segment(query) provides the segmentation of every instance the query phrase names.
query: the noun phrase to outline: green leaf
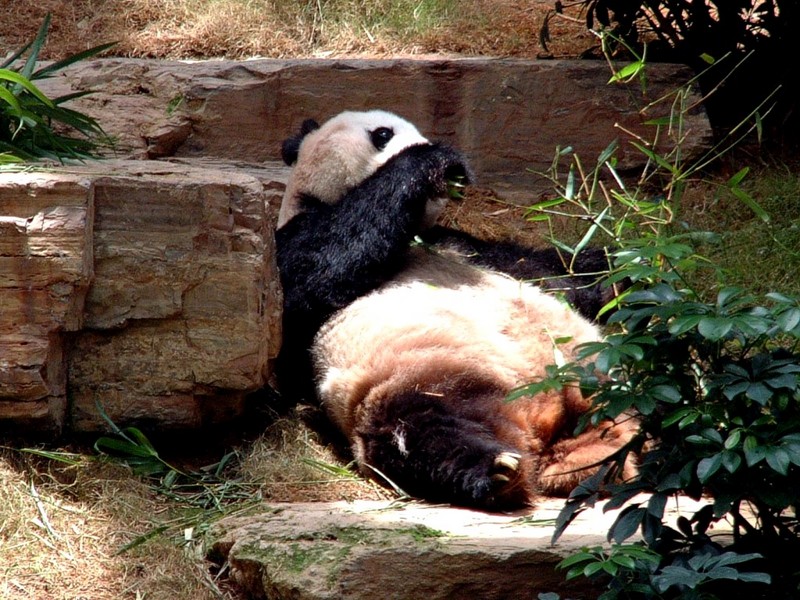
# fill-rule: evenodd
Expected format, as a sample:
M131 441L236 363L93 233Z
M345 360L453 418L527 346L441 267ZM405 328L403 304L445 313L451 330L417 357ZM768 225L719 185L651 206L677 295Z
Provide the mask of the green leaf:
M773 396L773 391L763 384L758 382L756 382L749 385L745 394L749 398L760 404L761 406L765 406Z
M599 224L604 220L611 207L606 207L603 211L594 218L591 226L587 230L582 238L575 247L575 253L577 254L581 252L590 242L599 228Z
M738 186L744 179L750 171L750 167L744 167L731 177L729 179L727 183L730 186Z
M721 434L715 429L709 427L705 429L700 434L705 438L717 444L722 445L723 441Z
M13 109L14 113L19 114L22 112L22 107L19 101L16 96L9 91L6 87L0 85L0 100L4 101Z
M35 38L29 47L30 51L28 58L20 72L23 77L27 79L31 77L32 74L39 57L39 54L45 42L51 20L51 14L47 13L39 29Z
M742 429L733 429L725 440L724 445L725 450L731 450L737 447L741 441Z
M598 573L604 569L604 562L594 562L596 563L591 563L585 566L583 570L583 575L588 578Z
M766 458L766 447L759 445L758 439L751 435L746 438L743 445L746 463L750 467L754 466Z
M729 450L724 452L721 454L722 460L722 465L729 473L733 473L737 471L741 465L742 460L741 456L737 453Z
M667 161L659 154L655 152L643 145L637 142L630 142L636 149L669 173L677 177L679 174L678 170L671 164Z
M590 552L587 549L576 553L567 557L560 562L558 564L556 568L561 569L568 568L583 562L592 561L597 559L597 554ZM595 547L598 552L600 547Z
M149 450L127 440L105 437L101 437L95 443L94 448L103 454L112 454L124 456L148 458L152 458L153 454Z
M612 142L608 144L605 148L599 155L597 161L598 166L606 163L616 152L618 148L619 144L617 140L613 140Z
M671 321L668 330L673 336L678 336L689 331L697 326L704 317L704 315L685 315L677 317Z
M170 527L167 525L160 525L153 528L147 532L135 538L118 549L113 555L120 555L135 548L160 535L167 531Z
M776 322L783 332L789 332L796 328L800 323L800 308L793 307L784 311L777 317Z
M765 223L769 223L771 219L768 213L746 192L740 188L736 187L730 188L730 190L738 199L752 210L755 215Z
M722 454L718 453L710 457L700 460L697 467L697 475L700 482L705 483L717 472L722 464Z
M729 318L713 317L703 317L698 324L698 332L704 337L712 341L719 341L729 333L733 326L733 322Z
M609 541L613 541L621 543L636 533L643 519L647 513L645 508L634 506L629 506L621 512L609 531L608 536Z
M17 85L18 85L33 95L34 97L45 105L50 107L54 107L53 102L42 93L37 86L32 83L28 78L14 71L7 69L0 69L0 80L8 81Z
M615 72L609 80L608 83L622 82L629 81L637 76L645 68L645 64L641 61L635 61L630 63L621 69Z
M661 493L657 493L652 495L648 502L647 509L648 513L658 519L663 519L663 517L668 498L666 494Z
M662 593L667 591L670 587L677 586L685 586L690 589L694 589L705 579L705 575L682 567L668 565L662 569L660 574L654 577L652 581L658 591Z
M138 428L133 427L129 427L123 430L127 435L131 439L143 449L153 456L157 456L158 454L154 447L149 440Z
M573 200L575 197L575 178L574 165L571 165L568 173L565 188L564 197L568 200Z
M636 567L636 561L632 556L616 554L609 559L614 563L627 569L633 571Z
M788 475L788 469L791 461L788 453L781 447L772 446L767 448L766 453L766 462L774 471L784 476Z
M605 561L601 563L604 571L613 577L616 576L620 566L616 564L612 561Z
M91 57L96 56L115 46L118 42L110 42L90 48L50 64L38 70L31 75L31 79L41 79L47 77L56 72L66 67Z
M671 404L675 404L681 401L682 397L680 390L673 385L662 384L653 387L650 391L653 396L660 400Z
M795 465L800 466L800 444L790 443L782 443L781 446L787 453L789 457L790 462Z
M692 408L683 408L667 415L662 421L662 427L666 428L683 419L683 418L696 412L696 409Z

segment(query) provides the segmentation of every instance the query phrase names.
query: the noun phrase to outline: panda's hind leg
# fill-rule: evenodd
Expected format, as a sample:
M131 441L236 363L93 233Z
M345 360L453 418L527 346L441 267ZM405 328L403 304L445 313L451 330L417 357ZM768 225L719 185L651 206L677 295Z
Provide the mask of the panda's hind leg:
M617 424L608 420L595 428L589 429L574 437L566 437L555 443L550 450L549 457L543 461L543 469L540 479L540 488L544 493L554 495L567 495L582 481L598 470L598 465L619 450L633 438L637 429L636 420L622 416ZM619 475L619 479L624 480L632 478L637 473L637 466L634 457L629 454Z
M491 410L491 403L471 401L467 410L462 404L449 402L440 396L417 392L408 392L384 401L371 413L366 426L356 430L356 453L362 468L375 479L387 479L410 495L435 502L443 502L492 510L509 510L529 505L532 499L529 478L532 468L522 448L505 440L501 443L492 427L496 412Z

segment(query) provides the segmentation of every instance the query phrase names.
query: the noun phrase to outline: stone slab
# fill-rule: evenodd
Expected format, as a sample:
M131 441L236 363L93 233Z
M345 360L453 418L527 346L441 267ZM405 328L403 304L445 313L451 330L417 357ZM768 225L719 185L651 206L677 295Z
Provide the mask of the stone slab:
M555 570L557 562L582 548L606 544L606 533L618 514L614 511L604 512L602 503L580 514L555 545L551 544L554 522L565 500L542 499L535 509L511 514L497 514L429 504L370 501L263 505L247 516L224 518L211 531L210 557L219 562L228 561L234 577L252 597L273 600L420 600L437 600L471 598L486 600L531 600L541 593L555 592L566 598L593 600L601 592L580 579L565 583L563 573ZM691 515L703 504L683 498L669 501L666 520L670 522L680 514Z

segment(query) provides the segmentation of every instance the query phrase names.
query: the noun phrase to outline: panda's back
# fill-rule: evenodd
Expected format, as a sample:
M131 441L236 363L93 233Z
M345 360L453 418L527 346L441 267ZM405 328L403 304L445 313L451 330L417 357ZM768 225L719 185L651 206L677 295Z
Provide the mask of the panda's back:
M409 265L400 276L338 312L321 328L313 346L318 394L330 415L344 431L351 431L354 412L373 395L388 389L395 392L407 385L435 393L450 379L467 376L490 384L506 392L543 374L545 366L556 363L564 356L569 360L576 345L598 339L597 328L577 315L565 304L530 285L501 274L466 264L453 256L437 254L422 248L413 248Z

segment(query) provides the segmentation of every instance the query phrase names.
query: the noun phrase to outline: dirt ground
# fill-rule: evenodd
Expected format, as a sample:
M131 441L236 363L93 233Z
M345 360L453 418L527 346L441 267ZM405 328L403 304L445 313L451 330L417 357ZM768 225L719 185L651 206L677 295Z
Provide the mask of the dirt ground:
M290 11L281 1L205 0L9 0L0 4L0 50L10 51L31 40L46 14L53 16L44 58L58 59L110 41L119 42L111 53L119 56L165 58L344 56L387 56L433 54L535 57L576 57L596 45L594 36L585 30L585 21L578 7L569 7L555 16L553 0L452 0L446 20L426 29L401 29L395 23L377 24L371 29L322 24L323 12L309 14L312 7L326 4L297 2ZM546 45L541 44L542 26L549 16ZM327 4L348 5L345 0Z

